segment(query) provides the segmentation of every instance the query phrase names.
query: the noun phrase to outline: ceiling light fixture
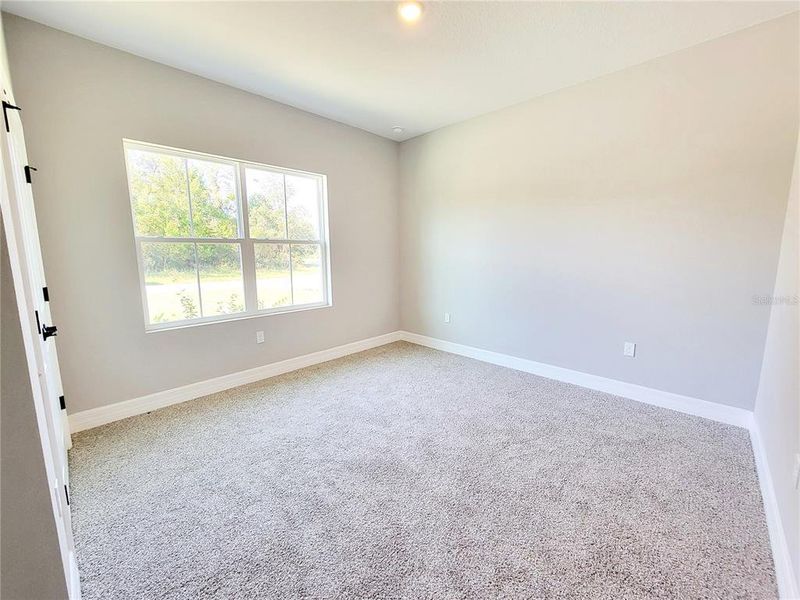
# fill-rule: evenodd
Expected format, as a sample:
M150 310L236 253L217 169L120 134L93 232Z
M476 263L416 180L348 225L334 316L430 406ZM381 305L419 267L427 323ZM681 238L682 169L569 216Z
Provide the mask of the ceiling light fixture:
M404 132L404 128L399 126L394 126L393 128L392 126L392 131L396 134L400 134Z
M400 2L398 5L398 14L402 20L408 23L414 23L421 17L423 10L422 5L419 1L412 0Z

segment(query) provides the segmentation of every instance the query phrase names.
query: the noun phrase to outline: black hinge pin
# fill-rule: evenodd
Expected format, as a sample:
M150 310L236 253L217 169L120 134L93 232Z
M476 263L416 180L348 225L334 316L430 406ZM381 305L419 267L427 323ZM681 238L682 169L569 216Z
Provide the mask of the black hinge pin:
M4 100L2 102L3 113L6 131L10 133L10 129L7 111L10 109L19 111L23 110L20 107L13 105Z
M60 409L62 410L66 410L65 397L64 395L60 395L62 396L59 396Z
M42 288L43 294L43 300L49 302L49 293L47 285Z
M32 179L31 172L33 171L37 171L39 170L34 167L32 167L28 165L27 164L24 168L26 182L30 184L31 182L32 184Z

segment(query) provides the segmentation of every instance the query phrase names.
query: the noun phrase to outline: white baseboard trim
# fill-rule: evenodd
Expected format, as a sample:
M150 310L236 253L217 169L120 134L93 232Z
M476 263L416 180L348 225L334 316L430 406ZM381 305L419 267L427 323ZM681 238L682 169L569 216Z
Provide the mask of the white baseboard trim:
M397 331L293 358L159 392L106 406L79 412L69 415L70 430L74 433L118 420L278 375L397 341L402 340L455 354L608 393L634 400L750 429L752 422L752 412L747 410L586 373L426 336L406 331Z
M403 340L417 344L549 378L608 393L641 402L745 428L749 428L752 412L746 410L669 392L577 371L443 340L401 330L400 335Z
M780 598L786 600L800 598L800 588L794 569L773 485L773 481L760 433L760 429L754 416L751 416L750 434L766 518L775 567L776 577L779 589Z
M373 348L400 340L400 332L393 332L254 368L186 385L98 408L82 411L69 415L70 429L73 433L106 424L115 421L236 387Z

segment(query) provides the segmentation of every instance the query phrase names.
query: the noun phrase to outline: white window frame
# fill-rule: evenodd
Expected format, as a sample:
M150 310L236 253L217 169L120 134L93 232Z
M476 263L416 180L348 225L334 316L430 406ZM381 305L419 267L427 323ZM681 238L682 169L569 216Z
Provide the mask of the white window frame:
M138 266L139 282L145 328L147 333L246 319L331 307L332 301L328 214L327 177L323 174L231 158L123 138L123 156L128 190L131 221ZM128 170L127 149L140 150L174 156L184 159L207 160L235 167L236 192L239 209L238 238L168 237L142 236L137 234ZM207 243L239 243L243 278L245 311L237 313L179 320L162 323L151 323L141 246L142 242ZM285 175L297 175L316 179L320 201L319 220L319 240L267 239L250 237L245 173L247 168L264 170ZM312 244L320 247L323 299L320 303L298 304L258 310L255 256L255 244L288 244L290 251L290 273L291 277L291 244ZM202 307L202 291L198 280L198 292Z

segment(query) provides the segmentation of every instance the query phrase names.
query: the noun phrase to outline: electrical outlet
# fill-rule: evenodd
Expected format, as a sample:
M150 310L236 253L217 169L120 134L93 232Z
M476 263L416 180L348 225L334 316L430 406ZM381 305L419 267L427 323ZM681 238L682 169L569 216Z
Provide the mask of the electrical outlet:
M624 355L630 357L635 357L636 344L631 342L625 342L624 345Z
M260 344L265 342L264 331L257 331L256 334L256 343Z
M449 323L451 322L451 318L450 313L446 312L445 314L444 312L444 321L445 323Z

